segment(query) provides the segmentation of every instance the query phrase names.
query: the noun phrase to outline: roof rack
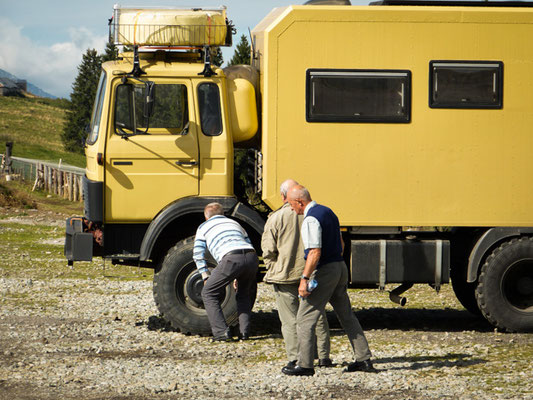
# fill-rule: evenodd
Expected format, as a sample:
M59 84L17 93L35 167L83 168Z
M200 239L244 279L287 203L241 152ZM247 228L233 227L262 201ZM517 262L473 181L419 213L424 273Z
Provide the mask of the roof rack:
M202 48L206 46L232 46L232 36L235 32L233 25L226 17L226 8L224 7L206 9L202 8L180 9L181 8L125 7L115 4L112 18L109 21L109 41L116 45L130 46L180 48Z
M453 6L476 7L533 7L533 2L517 1L468 1L453 0L449 1L443 0L437 0L433 1L429 0L383 0L369 3L369 5L403 6Z

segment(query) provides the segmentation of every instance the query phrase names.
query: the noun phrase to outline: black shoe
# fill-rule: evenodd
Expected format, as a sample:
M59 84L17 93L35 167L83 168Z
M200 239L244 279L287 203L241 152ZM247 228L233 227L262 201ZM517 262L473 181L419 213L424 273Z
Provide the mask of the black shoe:
M296 367L297 363L297 360L291 360L293 361L289 361L286 366L287 367L292 368Z
M304 368L297 365L293 367L291 367L287 366L282 368L282 373L293 376L310 376L314 375L315 371L314 368Z
M325 358L323 359L319 359L318 362L318 367L322 367L326 368L333 367L333 363L331 359L329 358Z
M348 364L348 366L342 371L345 372L354 372L358 371L365 372L370 372L375 373L379 371L374 368L374 367L371 361L372 360L367 360L363 361L356 361L352 363Z
M216 336L214 336L211 338L211 342L230 342L234 341L234 340L229 329L224 333L224 334Z
M238 336L239 340L244 341L250 340L250 338L249 334L239 334Z

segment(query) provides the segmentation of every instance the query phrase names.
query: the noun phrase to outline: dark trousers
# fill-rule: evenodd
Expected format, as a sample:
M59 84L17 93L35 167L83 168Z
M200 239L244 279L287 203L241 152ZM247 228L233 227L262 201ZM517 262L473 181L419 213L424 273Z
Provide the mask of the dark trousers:
M207 314L211 327L213 335L218 336L223 335L228 328L221 306L221 301L224 297L226 286L236 279L237 283L236 300L239 319L240 334L249 334L252 304L251 293L252 286L255 285L258 266L258 258L254 251L242 254L231 254L227 255L222 258L205 283L202 292L202 297Z

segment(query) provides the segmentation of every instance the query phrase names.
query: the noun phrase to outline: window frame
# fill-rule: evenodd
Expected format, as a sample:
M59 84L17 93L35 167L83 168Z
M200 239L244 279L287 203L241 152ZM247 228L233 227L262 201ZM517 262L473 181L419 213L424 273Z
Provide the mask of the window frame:
M503 109L503 91L504 65L502 61L463 60L431 60L429 64L429 94L428 103L430 108L443 109ZM493 104L485 103L447 102L435 103L434 99L434 86L435 82L434 77L434 68L435 64L441 64L466 68L470 67L487 65L488 66L497 66L496 84L497 102Z
M306 70L306 121L311 123L322 122L357 123L411 123L412 97L412 71L404 69L334 69L314 68ZM311 113L311 103L312 89L311 87L312 75L317 73L325 73L324 76L335 76L336 73L340 76L350 74L364 76L373 74L377 75L390 76L400 75L405 78L404 97L404 105L405 113L401 117L393 116L381 117L371 116L367 117L355 116L351 117L343 116L313 116Z
M221 91L219 86L217 83L210 81L203 81L198 84L196 90L196 94L198 97L198 107L200 123L200 127L203 135L210 137L214 137L222 135L224 130L223 123L222 111L221 100ZM200 88L205 85L216 87L218 96L218 113L220 129L215 134L206 133L204 130L204 120L202 116L203 114L201 101L201 97L199 93Z

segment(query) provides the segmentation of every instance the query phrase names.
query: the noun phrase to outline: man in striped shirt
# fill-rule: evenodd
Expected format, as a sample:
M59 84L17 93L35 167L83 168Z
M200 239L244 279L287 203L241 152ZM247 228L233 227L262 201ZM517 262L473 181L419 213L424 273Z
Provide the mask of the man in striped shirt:
M204 210L205 222L198 227L194 243L193 258L199 271L204 279L204 286L202 292L202 297L213 335L213 341L232 341L232 336L223 314L220 301L223 297L226 286L233 281L237 279L237 288L236 297L239 320L240 337L245 340L249 338L252 303L251 298L251 287L255 284L258 265L258 259L247 233L237 222L224 216L222 204L216 203L209 203ZM218 263L210 275L205 254L207 249Z

